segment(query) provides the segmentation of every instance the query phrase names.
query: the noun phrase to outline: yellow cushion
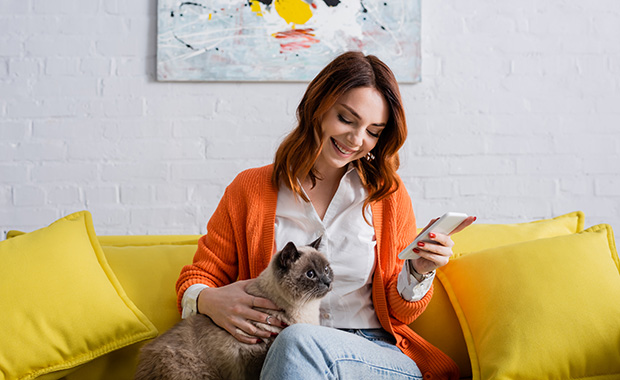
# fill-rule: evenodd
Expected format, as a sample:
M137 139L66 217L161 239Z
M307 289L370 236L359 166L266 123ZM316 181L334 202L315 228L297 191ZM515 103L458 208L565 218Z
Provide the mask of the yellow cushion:
M453 258L461 256L469 252L482 250L505 245L543 238L575 233L583 231L584 225L584 214L580 211L576 211L553 218L534 221L526 223L506 224L483 224L475 223L451 237L455 244L453 250L454 254Z
M444 286L453 304L463 330L472 364L473 379L620 379L620 266L611 227L599 225L577 234L532 241L480 251L455 259L439 270L437 275Z
M464 230L452 236L455 243L453 250L455 257L471 252L499 246L542 238L571 234L582 231L584 223L584 215L580 210L550 219L540 220L527 223L509 224L491 224L475 223ZM445 290L439 279L434 280L434 295L424 313L409 326L428 341L440 349L454 360L461 370L461 376L467 378L471 377L471 366L464 338L456 315Z
M2 305L0 316L0 379L31 379L43 375L47 378L57 378L66 374L67 370L114 350L157 336L157 330L144 314L130 301L108 265L94 232L91 215L86 211L73 214L59 220L45 228L0 242L0 301Z
M96 237L102 247L112 246L119 247L139 246L174 245L197 245L198 239L203 235L100 235ZM7 239L22 235L26 232L16 230L12 230L7 232Z
M197 248L197 238L182 236L180 238L151 236L132 236L124 239L108 238L105 242L112 245L103 247L108 262L128 295L146 316L150 319L160 332L164 332L180 320L180 315L176 306L177 299L175 289L176 282L183 266L191 262ZM67 380L132 379L135 372L136 360L140 347L146 342L140 342L109 354L90 362L66 377ZM164 241L171 244L154 245Z
M197 242L201 235L123 235L110 235L106 236L98 236L100 244L104 247L110 246L121 247L139 246L140 247L166 245L190 245L197 246Z

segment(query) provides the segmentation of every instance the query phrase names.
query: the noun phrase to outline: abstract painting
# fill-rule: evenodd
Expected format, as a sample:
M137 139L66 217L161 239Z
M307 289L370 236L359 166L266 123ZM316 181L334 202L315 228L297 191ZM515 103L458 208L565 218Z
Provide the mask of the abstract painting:
M157 76L160 81L309 81L329 62L342 52L353 50L376 55L390 66L400 82L412 83L420 80L420 0L200 0L189 2L173 0L158 0Z

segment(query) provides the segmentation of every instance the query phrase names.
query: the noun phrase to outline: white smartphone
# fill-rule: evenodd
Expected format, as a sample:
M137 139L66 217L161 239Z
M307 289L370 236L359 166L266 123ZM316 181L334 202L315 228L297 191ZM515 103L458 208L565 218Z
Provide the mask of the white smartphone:
M428 235L431 232L438 233L449 234L461 224L461 223L469 216L463 213L447 212L426 229L419 234L410 245L405 248L398 256L401 259L417 259L419 256L414 253L413 249L417 247L418 242L430 242Z

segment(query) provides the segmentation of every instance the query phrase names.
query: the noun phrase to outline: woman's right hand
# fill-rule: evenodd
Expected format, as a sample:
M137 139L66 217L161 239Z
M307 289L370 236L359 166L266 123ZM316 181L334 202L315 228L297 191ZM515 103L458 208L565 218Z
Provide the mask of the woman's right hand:
M254 279L238 281L218 288L206 288L201 291L198 297L197 304L198 312L209 316L213 322L228 332L241 342L249 344L258 343L263 338L271 338L273 333L259 328L250 321L270 324L270 325L283 328L281 321L273 317L268 319L269 315L253 308L258 307L267 309L280 310L270 299L253 296L247 293L245 289Z

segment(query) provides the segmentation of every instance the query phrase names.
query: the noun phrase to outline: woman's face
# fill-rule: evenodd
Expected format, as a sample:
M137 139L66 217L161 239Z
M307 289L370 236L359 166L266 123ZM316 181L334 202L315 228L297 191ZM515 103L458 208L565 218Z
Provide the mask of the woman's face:
M374 88L366 87L352 89L343 94L327 112L323 118L321 125L323 136L323 147L315 165L321 174L325 170L343 168L351 162L367 155L376 145L380 135L389 120L389 110L388 105L382 94Z

